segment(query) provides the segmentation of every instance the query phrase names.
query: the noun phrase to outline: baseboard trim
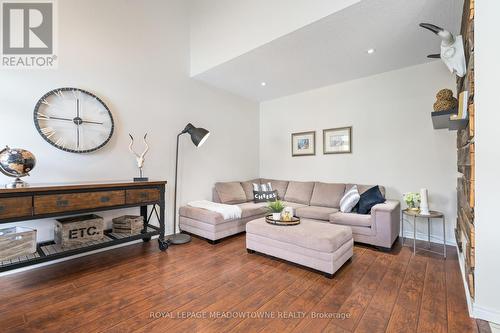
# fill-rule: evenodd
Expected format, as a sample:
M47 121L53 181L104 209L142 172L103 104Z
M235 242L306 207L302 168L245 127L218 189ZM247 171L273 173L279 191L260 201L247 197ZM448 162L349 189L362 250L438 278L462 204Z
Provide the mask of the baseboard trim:
M457 245L456 248L458 259L459 267L462 279L467 305L469 316L475 318L473 308L473 303L472 299L468 290L468 282L466 281L465 268L464 258L463 254L459 250Z
M463 254L460 253L457 247L459 265L463 282L466 299L469 313L470 316L474 318L485 320L489 322L496 323L500 323L500 311L496 310L489 309L476 304L472 300L468 291L468 287L464 272L464 261Z
M478 305L474 305L473 308L473 313L475 318L483 319L484 320L494 323L500 323L500 311L499 311L495 309L489 309Z

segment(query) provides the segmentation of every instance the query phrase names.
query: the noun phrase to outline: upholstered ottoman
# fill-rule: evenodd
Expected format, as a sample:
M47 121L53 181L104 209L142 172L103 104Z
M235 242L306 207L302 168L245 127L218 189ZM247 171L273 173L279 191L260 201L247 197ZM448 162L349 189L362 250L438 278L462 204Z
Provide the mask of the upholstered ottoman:
M351 227L329 224L307 219L302 219L300 225L290 226L280 226L269 224L265 221L265 218L260 218L246 223L246 246L249 253L258 252L299 264L323 272L326 276L331 278L336 271L348 260L353 256L353 239Z

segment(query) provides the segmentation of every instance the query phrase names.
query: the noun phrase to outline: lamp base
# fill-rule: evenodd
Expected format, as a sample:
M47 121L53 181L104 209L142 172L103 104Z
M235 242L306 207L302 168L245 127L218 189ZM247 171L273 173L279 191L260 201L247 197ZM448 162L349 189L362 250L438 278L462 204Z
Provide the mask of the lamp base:
M133 180L135 182L145 182L149 180L147 177L134 177Z
M21 178L17 177L14 182L13 182L9 184L5 185L5 188L12 189L18 188L22 188L29 187L29 184L23 181Z
M187 243L191 241L191 236L186 234L180 233L169 236L167 239L169 243L169 244L178 245Z

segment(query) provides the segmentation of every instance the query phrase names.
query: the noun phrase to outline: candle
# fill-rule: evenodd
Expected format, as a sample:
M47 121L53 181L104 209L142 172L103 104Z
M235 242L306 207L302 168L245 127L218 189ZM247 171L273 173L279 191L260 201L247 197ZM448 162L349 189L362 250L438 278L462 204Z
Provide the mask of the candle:
M428 215L430 214L429 210L428 201L428 193L427 189L423 188L420 191L420 202L421 200L420 207L420 213L423 215Z

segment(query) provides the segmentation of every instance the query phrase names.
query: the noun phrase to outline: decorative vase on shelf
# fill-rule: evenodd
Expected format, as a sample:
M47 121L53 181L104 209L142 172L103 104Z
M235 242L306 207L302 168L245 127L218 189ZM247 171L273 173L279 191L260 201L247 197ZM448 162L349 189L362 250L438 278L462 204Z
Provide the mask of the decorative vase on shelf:
M428 202L428 193L427 189L421 189L420 192L420 214L425 215L430 215L429 207Z

